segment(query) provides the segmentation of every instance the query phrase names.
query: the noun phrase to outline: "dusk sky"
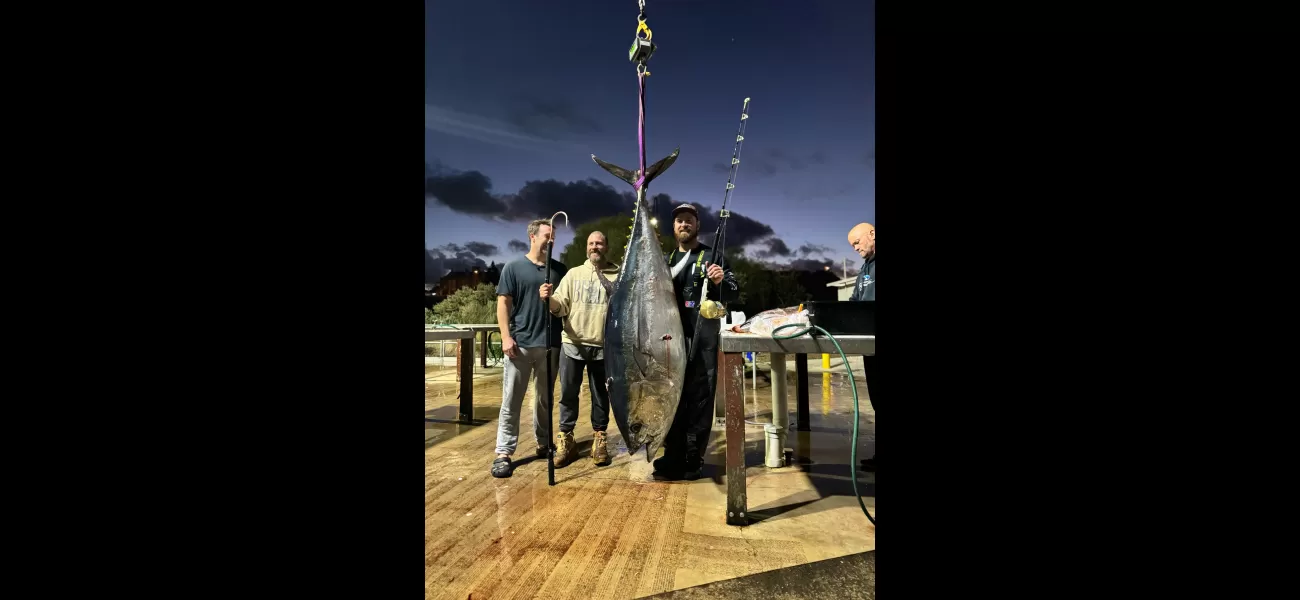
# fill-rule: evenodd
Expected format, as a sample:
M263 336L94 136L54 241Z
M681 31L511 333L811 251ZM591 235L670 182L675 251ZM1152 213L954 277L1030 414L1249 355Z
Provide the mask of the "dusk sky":
M832 264L837 274L845 257L852 273L861 261L845 241L848 228L861 221L875 222L874 1L830 0L646 0L647 21L658 49L649 63L646 97L647 164L681 148L678 162L651 184L648 193L719 210L744 98L752 98L739 172L728 204L727 247L745 246L749 255L776 264ZM635 170L637 163L637 85L635 67L626 57L636 29L636 0L572 0L547 2L427 0L426 7L425 128L427 281L479 259L501 263L523 254L511 241L527 242L526 223L563 209L573 221L568 229L557 219L557 259L578 224L632 209L630 186L597 167L589 155ZM657 210L664 215L672 208L661 200ZM704 239L714 231L706 222Z

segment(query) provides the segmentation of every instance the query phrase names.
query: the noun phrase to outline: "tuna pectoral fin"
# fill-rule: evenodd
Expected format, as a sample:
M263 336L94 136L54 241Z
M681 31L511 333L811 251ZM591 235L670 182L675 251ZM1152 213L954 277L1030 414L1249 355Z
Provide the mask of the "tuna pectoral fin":
M634 186L635 188L638 178L637 173L599 159L593 154L591 159L608 172ZM673 153L648 167L646 182L647 184L665 171L674 163L678 156L680 150L678 147Z
M648 377L648 362L653 359L652 355L640 348L634 348L631 356L640 373L643 378Z

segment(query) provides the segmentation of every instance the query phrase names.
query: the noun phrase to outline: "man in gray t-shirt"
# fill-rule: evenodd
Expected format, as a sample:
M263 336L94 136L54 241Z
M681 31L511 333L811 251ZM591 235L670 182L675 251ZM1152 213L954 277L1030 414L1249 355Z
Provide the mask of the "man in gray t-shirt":
M560 319L551 315L540 296L539 290L546 278L547 245L552 241L553 232L548 220L534 220L528 226L530 249L526 256L507 263L501 273L497 291L497 318L502 338L502 348L506 358L503 380L502 405L500 411L496 455L491 469L494 477L509 477L513 471L511 457L517 448L522 405L529 379L534 369L538 370L534 403L534 430L539 458L547 455L549 426L551 420L548 389L553 390L559 364L562 324ZM568 270L561 262L550 260L550 276L552 284L559 281ZM551 320L551 339L546 339L547 319ZM548 361L551 367L549 381L544 375Z

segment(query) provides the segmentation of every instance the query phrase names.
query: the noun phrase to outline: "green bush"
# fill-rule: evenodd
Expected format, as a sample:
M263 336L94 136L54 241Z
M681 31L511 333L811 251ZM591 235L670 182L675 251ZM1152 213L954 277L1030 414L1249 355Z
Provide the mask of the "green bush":
M435 306L431 314L426 313L426 322L432 317L433 323L452 324L497 324L496 314L497 298L495 286L485 283L473 288L462 288Z

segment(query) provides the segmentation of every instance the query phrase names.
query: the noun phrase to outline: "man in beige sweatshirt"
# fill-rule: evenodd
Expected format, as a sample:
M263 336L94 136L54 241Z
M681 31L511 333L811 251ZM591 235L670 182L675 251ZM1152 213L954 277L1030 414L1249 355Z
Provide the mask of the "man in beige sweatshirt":
M562 392L560 404L560 433L556 435L556 466L565 466L576 456L576 446L573 436L579 410L579 392L585 367L592 402L591 423L594 434L591 457L596 466L608 465L611 461L607 443L607 432L610 410L603 359L604 326L613 282L618 277L618 266L606 261L607 241L602 231L589 234L587 241L587 261L567 272L552 293L552 286L543 284L540 291L541 297L547 299L552 314L562 318L562 349L559 369Z

